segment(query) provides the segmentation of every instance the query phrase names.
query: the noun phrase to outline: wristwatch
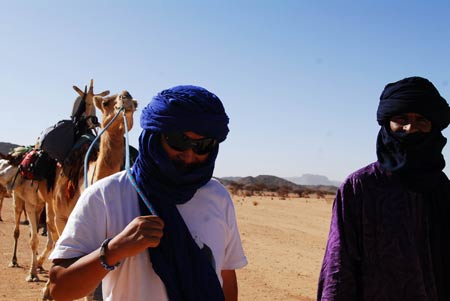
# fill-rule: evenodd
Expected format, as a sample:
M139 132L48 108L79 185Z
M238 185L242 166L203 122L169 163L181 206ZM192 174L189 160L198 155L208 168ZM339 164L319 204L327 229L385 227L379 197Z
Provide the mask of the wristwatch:
M106 263L106 252L108 248L108 244L111 240L113 238L107 238L102 244L100 250L100 254L99 259L100 257L100 262L103 268L109 271L111 271L113 270L120 265L120 262L119 262L114 265L110 265Z

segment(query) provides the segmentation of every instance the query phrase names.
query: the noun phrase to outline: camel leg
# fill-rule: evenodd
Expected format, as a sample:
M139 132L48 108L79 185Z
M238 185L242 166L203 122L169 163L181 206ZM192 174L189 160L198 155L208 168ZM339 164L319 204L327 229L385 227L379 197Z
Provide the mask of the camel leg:
M49 253L54 246L54 242L57 240L53 240L53 236L56 232L56 227L55 229L54 224L50 225L50 223L47 223L48 228L47 243L47 249L45 249L50 251L48 251ZM42 290L42 300L53 300L53 299L50 294L50 290L49 288L50 284L50 280L47 280L46 284ZM41 254L38 259L38 263L42 270L43 270L42 265L44 260L48 257L48 253L44 254ZM50 250L49 248L50 242L51 242Z
M61 235L67 223L68 218L67 218L63 216L56 216L55 219L56 228L59 236L60 235Z
M19 225L20 221L20 218L24 204L24 200L20 197L13 193L13 204L15 216L14 240L13 255L11 261L12 262L8 265L11 267L18 267L17 258L17 251L18 239L20 235L20 229Z
M42 271L43 269L43 261L48 257L48 253L53 249L55 240L54 242L53 237L53 236L56 232L56 229L53 224L47 223L48 228L47 241L47 247L45 251L38 257L38 268L39 266ZM50 280L47 280L46 284L42 290L42 300L53 300L50 294L50 290L49 288L50 284Z
M53 300L53 299L50 294L50 290L49 288L50 284L50 280L47 280L47 281L43 289L42 290L42 300Z
M4 192L0 192L0 221L4 221L3 220L1 216L2 207L3 203L4 196Z
M29 274L26 278L26 281L31 282L36 282L40 280L37 274L37 257L39 241L38 236L38 228L37 230L38 225L39 215L42 209L42 206L38 206L27 203L26 206L26 210L28 214L28 218L30 222L30 241L29 241L32 252L32 257L30 269Z
M54 235L58 235L56 233L56 228L54 225L54 216L53 209L49 207L49 203L46 204L47 220L46 219L47 227L47 242L46 247L38 257L38 267L42 272L43 268L43 263L50 253L54 246L54 241L55 243L56 239L54 239Z
M56 221L55 212L53 207L53 203L54 202L50 201L46 203L47 213L47 227L48 233L51 233L54 244L59 238L59 235L57 226L56 225Z
M42 228L42 232L41 235L43 236L47 236L47 221L46 214L47 216L46 210L43 210L39 218L38 230L40 228Z
M21 223L19 224L24 225L29 225L29 222L28 215L25 209L25 201L23 207L22 211L24 214L24 220L19 222Z
M47 215L46 219L47 225L47 248L45 252L50 252L54 248L54 243L58 240L59 236L56 226L55 219L55 212L53 206L53 202L52 197L47 194L43 197L46 201L46 211ZM50 287L50 280L47 280L46 284L42 290L42 300L53 300L50 294L49 285ZM43 261L48 257L48 253L47 254L43 254L39 256L38 262L42 268Z
M54 244L59 237L57 232L56 230L54 213L53 208L53 204L50 200L46 205L47 215L47 226L48 230L47 239L47 245L48 253L54 246ZM50 297L50 292L49 288L50 282L48 279L42 291L42 300L53 300L51 296ZM38 258L38 262L42 268L43 261L48 257L48 254L43 254ZM50 246L50 242L51 240L51 244Z

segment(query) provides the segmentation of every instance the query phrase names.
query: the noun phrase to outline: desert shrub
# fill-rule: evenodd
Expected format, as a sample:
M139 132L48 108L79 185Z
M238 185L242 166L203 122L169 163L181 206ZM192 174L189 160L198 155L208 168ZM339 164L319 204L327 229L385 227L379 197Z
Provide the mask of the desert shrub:
M282 186L278 188L277 192L278 196L285 199L285 198L289 196L288 195L290 191L289 187L285 186Z
M317 193L317 198L321 199L325 198L325 193L321 191L317 191L316 195Z

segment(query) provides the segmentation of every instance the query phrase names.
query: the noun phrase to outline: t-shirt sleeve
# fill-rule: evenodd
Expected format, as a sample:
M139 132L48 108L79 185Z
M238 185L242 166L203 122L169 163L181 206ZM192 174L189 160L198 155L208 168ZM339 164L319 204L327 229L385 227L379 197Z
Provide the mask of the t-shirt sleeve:
M48 259L65 259L81 257L99 248L106 237L106 216L105 203L102 196L101 190L91 190L89 188L83 192L69 217L68 221L60 237L56 243L54 250L50 255Z
M232 270L241 268L247 265L248 262L244 252L241 240L237 223L236 218L234 206L230 196L228 194L225 196L228 204L226 214L228 229L227 242L225 250L224 262L223 263L222 270Z

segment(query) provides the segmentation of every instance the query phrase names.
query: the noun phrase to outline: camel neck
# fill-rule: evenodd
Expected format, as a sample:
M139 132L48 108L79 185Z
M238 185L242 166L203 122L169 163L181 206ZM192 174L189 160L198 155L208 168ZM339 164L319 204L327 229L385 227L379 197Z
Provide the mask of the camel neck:
M94 175L94 182L100 179L119 171L122 164L125 152L124 148L125 144L123 134L112 134L107 131L105 131L100 139L100 147L97 162L97 166Z

